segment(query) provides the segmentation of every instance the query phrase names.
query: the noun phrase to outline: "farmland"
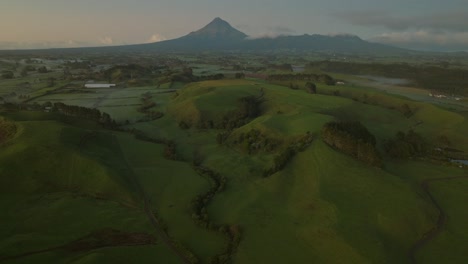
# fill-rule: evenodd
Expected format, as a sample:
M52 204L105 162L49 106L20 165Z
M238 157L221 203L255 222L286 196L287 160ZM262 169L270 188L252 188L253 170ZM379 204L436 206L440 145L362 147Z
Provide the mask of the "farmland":
M18 63L14 78L0 80L0 206L4 213L0 223L0 263L102 263L106 262L171 263L439 263L448 260L452 263L464 263L467 258L463 245L468 244L468 225L466 195L468 188L468 168L451 160L468 160L468 127L467 100L463 93L454 95L461 100L427 97L431 90L374 76L365 76L347 72L341 73L306 66L303 60L322 60L324 55L311 54L305 57L257 55L226 56L211 54L202 58L196 55L142 57L125 65L104 55L64 60L31 60L27 58L4 60L2 67L11 70ZM366 132L381 161L378 165L364 162L362 146L356 157L345 151L350 137L333 135L337 145L324 138L324 128L333 122L359 124ZM85 88L85 83L116 83L113 88ZM313 76L306 81L286 65L304 65L302 76ZM29 65L39 68L45 65L47 72L32 70L20 77L21 68Z

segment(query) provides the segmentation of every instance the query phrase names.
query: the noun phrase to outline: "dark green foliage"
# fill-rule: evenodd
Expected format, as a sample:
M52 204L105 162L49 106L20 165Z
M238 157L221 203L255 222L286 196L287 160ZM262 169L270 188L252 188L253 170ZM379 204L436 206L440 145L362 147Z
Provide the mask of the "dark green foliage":
M204 194L199 195L193 200L191 205L192 213L192 220L198 225L204 228L219 232L227 237L228 243L224 251L211 259L210 263L231 263L231 260L241 240L242 231L238 225L220 225L213 222L209 219L207 207L217 193L222 192L225 188L227 180L226 178L208 168L200 166L196 166L195 169L199 174L211 180L212 184L210 189Z
M159 83L169 83L180 82L187 83L200 81L215 80L220 80L225 78L224 74L221 73L209 75L205 75L199 76L193 75L193 70L190 68L185 68L180 72L169 72L161 79L160 79Z
M3 71L1 75L2 78L5 79L13 79L14 77L14 73L11 71Z
M242 133L235 139L234 139L232 144L236 146L241 146L242 150L250 154L254 154L260 151L269 152L273 151L279 146L280 146L282 142L279 139L269 138L256 129L252 129L246 133ZM223 139L218 139L221 140Z
M103 77L107 80L112 83L120 82L147 77L151 75L151 69L140 65L134 64L127 65L121 65L113 67L107 70L103 73Z
M261 88L259 96L248 96L238 99L237 109L225 115L222 120L220 124L215 124L211 121L207 121L202 123L197 126L200 128L213 128L213 127L231 130L240 127L244 125L261 114L261 106L264 101L264 92Z
M423 156L427 154L429 149L429 145L426 141L421 135L411 130L406 133L398 131L394 138L386 140L384 144L384 149L388 155L394 158L399 158L403 159L418 156Z
M172 141L167 141L169 142L166 142L163 155L164 155L164 157L170 160L178 160L178 158L176 150L176 143Z
M359 122L329 122L322 127L322 139L330 146L343 152L344 153L356 158L361 161L373 166L382 166L382 160L376 148L376 138Z
M289 86L290 89L294 90L298 90L299 89L299 85L292 83L290 83Z
M273 175L275 173L284 169L288 162L299 152L304 151L307 147L311 145L316 136L308 131L305 135L301 136L296 139L285 149L278 155L274 159L274 163L271 168L267 169L263 172L263 176L266 177Z
M68 116L70 116L82 118L95 121L101 123L104 127L111 128L116 128L117 126L116 122L111 118L109 114L105 113L101 113L98 109L92 108L88 108L79 106L67 105L63 103L54 103L53 110Z
M40 67L37 69L38 74L39 73L48 73L49 72L47 68L44 66Z
M52 77L51 77L47 79L47 87L51 87L55 86L56 83L56 79Z
M148 110L156 106L156 103L152 102L154 101L142 99L142 105L138 107L138 109L137 110L142 113L146 113L150 112Z
M142 100L142 105L138 107L137 111L145 114L145 117L138 120L137 122L145 122L155 120L160 118L164 116L164 113L163 113L159 111L152 111L149 109L156 107L156 103L152 101L152 97L151 93L147 92L142 95L141 102Z
M413 110L407 105L409 104L403 104L402 106L401 104L400 111L404 116L408 118L412 116L413 114Z
M287 81L302 81L315 82L322 83L328 85L335 85L336 81L330 76L325 74L315 74L304 73L300 74L277 74L269 75L267 79L267 80L271 82L280 81L280 82Z
M307 82L305 85L306 90L308 93L315 94L317 93L316 85L315 84L311 82Z
M245 74L241 72L239 72L235 74L235 78L238 79L244 79L245 78Z
M15 135L17 131L17 127L14 122L9 121L4 119L0 117L0 144L4 143L6 141L11 138Z

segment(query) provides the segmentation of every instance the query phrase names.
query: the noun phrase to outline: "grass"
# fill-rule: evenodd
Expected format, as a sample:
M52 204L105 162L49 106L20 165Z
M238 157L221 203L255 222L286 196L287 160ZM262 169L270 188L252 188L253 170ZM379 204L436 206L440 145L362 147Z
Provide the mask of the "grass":
M187 163L166 160L162 155L164 147L161 145L149 144L145 142L133 140L126 135L118 137L122 143L122 150L148 196L155 211L167 227L169 235L186 246L205 262L206 262L213 256L223 251L225 244L224 237L219 234L197 226L191 219L192 213L189 206L192 200L198 195L206 191L210 187L210 182L196 173Z
M21 133L1 149L0 157L0 208L3 212L0 228L0 256L13 256L64 245L85 236L91 232L105 228L111 228L133 232L144 232L156 236L154 229L143 212L139 195L126 177L128 170L123 156L119 155L119 145L113 136L102 132L83 146L79 146L80 138L90 130L57 122L52 114L42 113L19 112L8 116L17 118L16 122L21 128ZM18 259L12 263L22 263L52 260L56 262L97 263L122 257L122 249L96 249L93 253L55 250ZM162 242L157 244L128 249L126 258L134 257L145 263L154 258L167 260L168 263L177 263L178 259ZM28 119L35 121L17 121Z
M322 94L314 95L280 86L249 80L218 80L190 84L173 94L158 94L149 87L130 88L112 92L101 102L100 109L122 120L136 118L137 114L128 107L110 107L114 103L137 102L142 93L152 92L157 110L165 112L165 116L157 120L127 125L128 129L135 128L154 138L173 140L177 143L177 155L183 161L171 161L163 157L164 146L137 140L130 134L106 131L87 122L71 119L65 124L53 113L16 112L5 115L19 124L20 133L5 146L0 153L0 209L6 213L0 224L0 253L11 255L64 244L101 228L112 227L125 231L155 233L142 211L142 197L135 180L139 182L150 201L150 205L170 237L191 251L205 263L213 256L224 251L228 240L220 233L200 227L192 220L191 200L210 189L211 181L197 174L190 164L196 152L202 159L202 164L227 178L226 189L214 196L207 208L210 221L220 225L239 225L242 231L242 239L233 257L233 263L410 263L409 250L437 222L438 210L419 185L425 179L466 175L463 169L413 160L404 161L386 160L383 169L370 167L330 148L317 137L311 146L294 156L285 169L267 178L262 177L263 170L271 166L275 152L249 155L235 148L216 143L216 135L223 130L191 128L184 130L179 127L180 121L193 123L220 119L222 115L236 108L238 98L249 95L258 96L263 88L265 100L261 107L261 115L243 126L232 131L232 136L256 128L269 137L287 140L310 131L318 135L324 123L337 119L360 120L376 137L379 145L400 130L414 129L430 140L439 135L446 135L457 149L468 151L468 143L464 134L468 127L465 115L425 103L383 93L374 89L354 86L317 87ZM430 190L447 214L447 224L439 235L415 254L418 261L438 264L448 259L455 264L467 257L463 250L468 231L465 201L467 182L460 180L431 182ZM159 240L157 245L128 248L107 248L84 253L52 252L19 259L18 263L49 261L84 263L113 262L123 260L177 262L177 256ZM406 103L415 112L407 118L395 108ZM78 95L75 102L88 103L84 95ZM93 133L85 144L79 144L84 136ZM341 96L331 96L337 88Z
M446 225L442 231L434 240L429 242L421 251L417 256L418 261L422 263L439 263L443 262L454 263L464 263L468 257L465 247L468 243L468 207L466 204L468 197L467 191L468 187L468 178L457 179L442 181L432 182L430 186L430 190L441 206L444 210L447 216L447 221Z

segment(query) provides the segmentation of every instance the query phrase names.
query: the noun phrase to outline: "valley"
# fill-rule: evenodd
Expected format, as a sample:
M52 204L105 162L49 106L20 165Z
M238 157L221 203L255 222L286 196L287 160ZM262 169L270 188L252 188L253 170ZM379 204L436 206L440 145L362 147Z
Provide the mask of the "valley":
M433 66L455 57L434 60L434 54L408 56L383 52L379 58L359 53L350 58L348 52L220 52L151 52L145 49L135 53L132 47L110 48L9 52L1 52L0 71L5 74L0 82L0 263L376 263L465 263L467 258L468 230L468 165L451 160L468 160L468 132L467 61L445 67ZM189 34L184 38L196 38L200 45L216 38L234 42L245 35L220 19L216 19L205 28ZM401 74L401 69L393 71L395 60L403 62L410 73ZM429 70L438 76L429 88L424 81ZM449 98L433 98L430 94L446 94Z

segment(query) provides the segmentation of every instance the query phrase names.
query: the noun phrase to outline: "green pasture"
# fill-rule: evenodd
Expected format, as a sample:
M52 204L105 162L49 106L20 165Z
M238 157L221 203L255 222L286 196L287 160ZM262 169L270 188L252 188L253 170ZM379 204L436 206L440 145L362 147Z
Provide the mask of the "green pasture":
M325 123L335 120L360 121L377 138L377 147L382 151L382 143L399 131L415 130L433 143L438 136L447 136L453 148L468 152L468 115L425 102L412 100L402 95L393 95L374 88L351 85L330 86L318 85L318 94L253 80L224 80L190 83L174 93L160 93L161 89L146 87L100 90L95 94L52 94L39 98L36 102L61 101L71 105L94 106L110 115L119 122L132 121L123 128L140 130L151 138L169 140L176 142L177 161L164 159L165 145L138 140L129 133L105 130L92 122L62 117L56 113L28 112L10 112L1 115L17 122L19 133L0 148L0 209L6 213L0 221L0 254L9 256L60 246L102 228L113 228L130 232L144 232L158 237L156 245L102 248L86 252L70 252L59 250L19 258L11 263L46 262L72 263L139 262L178 263L177 256L158 236L143 210L143 195L148 199L152 210L169 237L196 255L204 263L224 251L228 244L227 237L218 232L198 226L193 220L191 202L211 188L212 180L197 173L191 165L194 159L227 179L226 188L206 204L210 221L219 225L239 226L242 231L242 239L232 258L232 263L411 263L410 250L437 222L438 209L420 184L429 179L466 176L466 169L414 159L393 160L385 156L383 168L371 167L331 148L320 140L320 131ZM247 96L262 97L261 114L229 132L232 139L255 128L267 137L287 142L308 132L318 135L309 147L293 156L284 169L268 177L263 177L263 171L271 167L281 148L249 155L236 146L217 143L216 138L223 129L199 129L196 124L208 121L221 122L222 118L238 107L239 99ZM415 253L417 263L463 263L468 234L466 209L467 178L450 180L430 181L429 190L446 215L447 220L440 233ZM142 95L149 92L156 105L152 110L164 112L164 117L153 121L132 123L144 115L136 111ZM412 110L411 115L405 116L400 109L405 104ZM193 126L181 129L181 121Z

